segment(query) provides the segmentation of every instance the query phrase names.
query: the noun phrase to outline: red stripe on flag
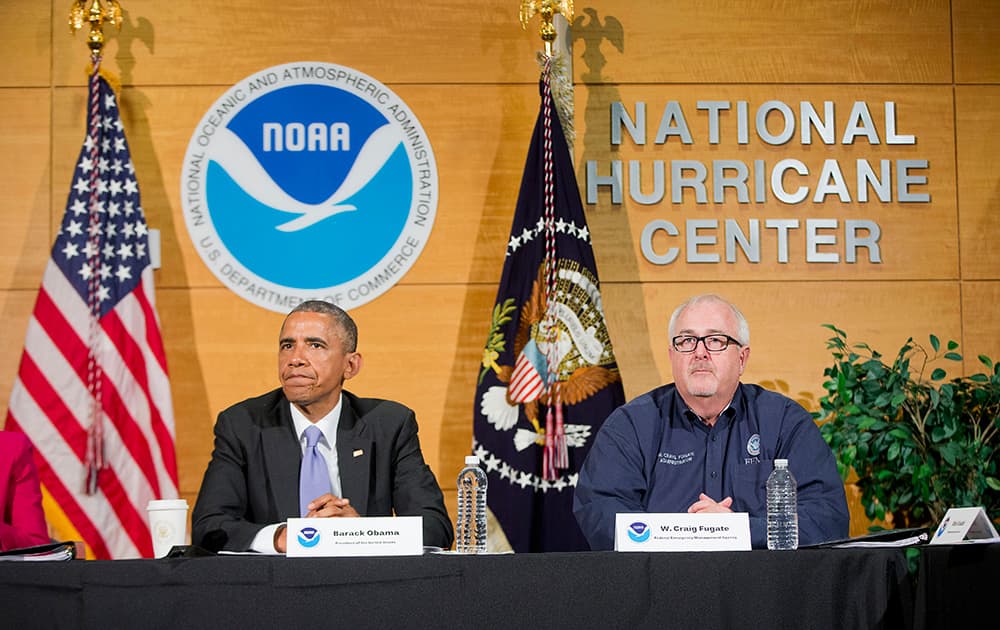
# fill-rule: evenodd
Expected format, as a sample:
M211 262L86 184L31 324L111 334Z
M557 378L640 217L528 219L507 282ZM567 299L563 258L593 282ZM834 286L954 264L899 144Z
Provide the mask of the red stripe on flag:
M110 366L104 366L104 376L102 380L102 409L115 426L123 442L156 496L160 496L159 483L153 458L145 438L124 404L114 384L107 376L108 371L114 371ZM51 299L43 286L36 304L35 318L64 355L82 383L87 383L87 350L75 331L64 318L62 312ZM121 326L116 317L115 324L105 326L106 334L116 340L120 353L123 347L134 353L141 359L141 353ZM33 398L44 406L50 401L59 401L61 412L73 416L72 412L64 407L56 394L41 396L33 394ZM45 375L37 369L35 377L45 380ZM148 402L148 388L143 388ZM172 447L169 453L172 460L174 453ZM80 446L85 448L86 436ZM50 420L57 417L49 413ZM113 311L103 319L108 320ZM155 408L150 404L151 413ZM77 451L77 443L72 445Z
M540 380L536 382L528 382L520 383L510 388L510 399L515 402L528 402L533 400L538 397L542 390L542 384Z
M39 291L33 315L35 319L66 359L67 363L73 368L82 382L86 384L86 368L88 353L87 347L80 339L76 331L65 318L63 313L52 299L43 283Z
M86 448L87 433L71 410L65 406L61 398L30 355L26 351L22 356L18 377L25 389L43 412L47 421L52 424L63 437L66 443L75 454L80 462L84 461ZM36 446L36 451L41 450Z
M39 448L34 448L34 458L40 482L59 505L74 527L79 533L94 554L97 559L110 559L111 555L106 543L97 528L74 498L74 494L68 490ZM16 418L13 414L9 414L7 419L6 430L11 430L12 426L23 433L24 429L19 426Z
M160 489L152 454L145 435L132 416L108 374L120 366L105 366L103 371L104 375L103 391L104 407L109 418L118 429L123 441L142 470L156 497L160 497ZM155 435L158 424L162 427L162 420L156 407L151 399L143 354L121 322L116 311L112 310L108 312L101 321L101 326L115 345L126 369L141 391L150 415L150 425ZM108 396L108 392L114 392L114 396Z
M518 358L511 376L509 391L510 400L517 402L525 402L533 400L541 393L544 385L539 374L532 363L527 358L523 352Z
M67 407L28 353L22 356L19 378L33 399L45 413L46 418L62 436L79 460L82 469L85 454L87 435L71 411ZM109 468L100 471L99 486L137 548L151 555L148 526L138 514L132 500L124 490L114 470ZM78 524L78 518L90 522L83 511L73 500L73 508L67 507L62 500L56 497L73 524L83 535L83 531ZM95 545L88 541L97 554L97 547L106 544L101 538L101 545ZM8 424L15 417L11 411L8 416ZM52 470L53 478L59 474ZM44 449L36 448L36 454ZM79 483L83 485L82 476Z
M151 415L151 426L161 453L164 466L174 485L178 485L174 437L172 428L167 425L156 402L148 376L150 371L146 367L144 355L135 347L137 354L134 361L126 360L132 371L135 378L140 384L147 398ZM133 292L144 322L145 338L150 353L156 359L158 367L166 378L167 372L166 361L156 316L144 290L144 283L140 282L139 286ZM121 326L117 311L109 312L102 325L113 315ZM132 339L123 332L121 338ZM141 370L137 367L141 364Z
M133 295L142 313L145 324L146 335L145 340L151 352L156 358L164 375L168 374L165 351L163 347L158 320L153 306L149 301L145 288L145 281L140 281L139 286L134 290Z

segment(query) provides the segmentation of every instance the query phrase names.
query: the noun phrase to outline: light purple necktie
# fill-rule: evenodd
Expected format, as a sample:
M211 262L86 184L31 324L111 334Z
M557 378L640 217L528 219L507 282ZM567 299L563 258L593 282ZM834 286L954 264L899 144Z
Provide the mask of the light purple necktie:
M307 516L309 502L324 494L332 492L329 473L324 457L317 449L317 444L322 436L320 429L314 425L305 429L306 445L302 460L300 475L300 500L301 516Z

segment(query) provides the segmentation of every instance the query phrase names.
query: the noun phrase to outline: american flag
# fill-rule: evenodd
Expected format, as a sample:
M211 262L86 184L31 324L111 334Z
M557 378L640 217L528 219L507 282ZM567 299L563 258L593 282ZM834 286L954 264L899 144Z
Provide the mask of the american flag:
M147 226L140 203L138 187L114 91L95 69L89 84L87 132L74 172L64 217L47 265L28 328L19 370L10 398L5 429L23 432L33 441L49 526L60 540L82 540L88 547L88 556L103 559L153 557L145 506L150 499L177 498L177 473L174 446L174 420L166 364L155 305Z

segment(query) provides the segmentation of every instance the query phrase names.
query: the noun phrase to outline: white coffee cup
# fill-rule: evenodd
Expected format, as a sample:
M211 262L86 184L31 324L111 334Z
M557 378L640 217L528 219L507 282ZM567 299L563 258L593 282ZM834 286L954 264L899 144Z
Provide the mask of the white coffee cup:
M187 545L187 522L188 504L185 499L165 499L163 500L150 500L147 506L147 512L155 558L163 558L174 545Z

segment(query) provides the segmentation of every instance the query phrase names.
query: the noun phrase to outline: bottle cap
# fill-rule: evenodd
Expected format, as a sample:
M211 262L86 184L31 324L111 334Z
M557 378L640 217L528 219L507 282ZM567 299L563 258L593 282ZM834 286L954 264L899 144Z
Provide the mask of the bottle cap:
M775 467L787 467L788 463L788 459L775 459L774 462Z
M478 456L473 455L469 455L465 457L465 465L479 465L479 460Z

